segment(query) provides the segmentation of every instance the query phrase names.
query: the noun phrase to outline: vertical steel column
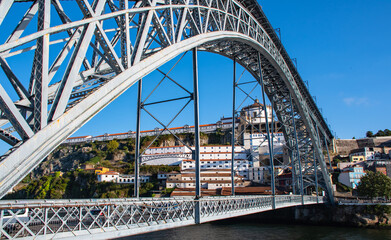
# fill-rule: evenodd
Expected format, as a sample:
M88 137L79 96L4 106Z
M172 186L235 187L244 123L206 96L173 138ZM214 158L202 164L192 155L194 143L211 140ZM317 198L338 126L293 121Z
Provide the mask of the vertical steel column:
M293 194L296 194L296 188L294 182L295 184L296 178L295 167L293 159L294 159L293 153L294 154L292 149L290 149L290 153L292 170L291 172L292 174L292 190Z
M194 122L195 140L194 138L195 143L194 145L195 149L193 151L193 155L195 162L195 179L196 183L195 202L195 223L197 224L201 223L200 219L201 215L200 210L200 204L199 200L201 197L201 193L200 170L200 150L199 127L199 115L198 82L198 65L197 52L197 48L193 48L192 53L193 51L193 79L194 87L193 91L194 111Z
M273 209L275 209L275 185L274 166L274 162L271 141L270 137L269 124L265 96L265 92L263 80L263 76L261 66L261 60L260 53L258 53L258 60L259 74L259 78L261 86L262 96L263 101L266 124L266 129L268 141L269 153L270 160L271 174L271 184L273 199Z
M82 229L82 223L83 217L82 210L83 210L81 206L79 208L79 220L78 218L79 221L78 226L78 230L81 231Z
M294 116L294 108L292 98L290 93L289 92L290 100L291 110L292 120L292 124L294 128L294 133L296 145L297 157L299 166L300 174L300 192L302 199L302 203L304 206L304 191L303 178L301 165L301 161L299 147L296 128Z
M37 132L42 129L47 125L48 119L48 104L49 66L49 50L50 34L46 34L37 39L34 60L37 68L35 70L35 83L34 88L33 107L34 120L33 127L33 131ZM37 30L42 31L50 27L50 20L51 0L38 0L38 9Z
M136 128L135 157L135 165L134 192L134 196L139 199L139 189L140 185L139 178L140 150L140 122L142 103L141 99L142 89L142 79L140 79L138 83L138 92L137 113Z
M274 121L274 104L273 99L269 100L271 101L271 108L272 106L271 114L272 118L271 123L271 147L273 159L274 160L274 131L275 133L274 124L275 124ZM273 162L273 167L274 165L274 161Z
M48 217L48 208L45 208L44 211L45 211L44 218L44 231L43 235L46 236L47 232L47 229L49 224Z
M317 203L319 203L319 199L318 198L319 194L318 193L318 185L317 170L316 156L315 152L315 148L313 146L313 152L314 164L313 162L314 166L315 182L316 193L317 199Z
M233 95L232 114L232 138L231 142L232 146L231 153L232 151L231 162L231 182L232 186L231 189L231 193L234 197L235 193L235 186L234 177L235 177L234 173L235 153L235 110L236 106L235 106L236 86L236 60L234 57L233 64Z
M328 147L326 137L325 135L324 137L325 147L326 147L329 163L329 170L330 172L334 171L332 169L332 165L330 156Z

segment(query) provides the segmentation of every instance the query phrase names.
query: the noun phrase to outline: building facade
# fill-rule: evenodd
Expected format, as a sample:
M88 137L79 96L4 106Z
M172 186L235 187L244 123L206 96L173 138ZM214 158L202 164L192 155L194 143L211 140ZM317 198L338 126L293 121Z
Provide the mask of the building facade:
M356 167L351 167L348 169L340 173L338 177L338 181L343 184L354 189L356 189L361 180L361 177L365 175L364 168L362 167L354 166Z
M201 188L206 189L220 189L224 187L232 187L231 173L227 171L207 171L205 172L201 172L200 177L201 184ZM188 189L195 188L195 174L192 172L183 172L183 173L173 176L167 178L166 184L166 188L186 188ZM234 178L235 186L242 187L250 185L250 181L245 181L244 177L235 174Z
M101 173L100 172L97 176L98 182L111 182L125 184L134 184L135 178L135 176L133 175L127 175L119 174L118 172L110 171L109 172ZM140 183L145 183L150 181L150 177L152 176L146 175L140 175L139 177Z

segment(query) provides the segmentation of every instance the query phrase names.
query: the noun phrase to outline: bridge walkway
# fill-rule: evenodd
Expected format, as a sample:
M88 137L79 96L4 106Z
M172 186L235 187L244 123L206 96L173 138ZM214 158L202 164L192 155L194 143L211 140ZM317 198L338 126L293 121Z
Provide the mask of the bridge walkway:
M293 195L278 195L274 197L267 194L267 196L238 196L216 197L204 197L197 200L188 197L176 198L152 198L102 199L62 200L26 200L0 201L0 239L100 239L115 238L161 230L230 218L282 208L301 205L320 204L326 201L324 197Z

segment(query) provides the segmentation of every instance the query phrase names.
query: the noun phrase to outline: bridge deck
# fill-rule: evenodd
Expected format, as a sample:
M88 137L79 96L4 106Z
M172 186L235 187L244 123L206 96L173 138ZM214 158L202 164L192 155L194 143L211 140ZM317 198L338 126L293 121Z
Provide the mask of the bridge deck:
M302 197L298 195L282 195L274 197L270 196L240 196L218 197L206 197L196 200L189 198L173 198L111 199L63 200L30 200L0 201L0 239L50 239L55 238L68 239L103 239L120 237L184 226L230 218L287 207L302 205ZM325 201L323 197L303 196L304 205L321 203Z

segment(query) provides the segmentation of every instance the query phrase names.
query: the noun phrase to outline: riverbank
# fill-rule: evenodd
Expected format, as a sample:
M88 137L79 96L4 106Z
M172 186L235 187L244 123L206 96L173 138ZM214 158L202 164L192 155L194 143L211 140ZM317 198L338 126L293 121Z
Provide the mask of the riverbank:
M314 205L312 206L300 206L291 208L287 208L250 215L245 216L234 219L234 221L243 222L275 223L282 224L299 224L312 225L335 226L359 227L374 228L387 228L391 229L391 221L388 220L391 216L387 214L374 214L370 212L382 210L378 208L376 209L370 209L366 206L340 206L318 205Z

